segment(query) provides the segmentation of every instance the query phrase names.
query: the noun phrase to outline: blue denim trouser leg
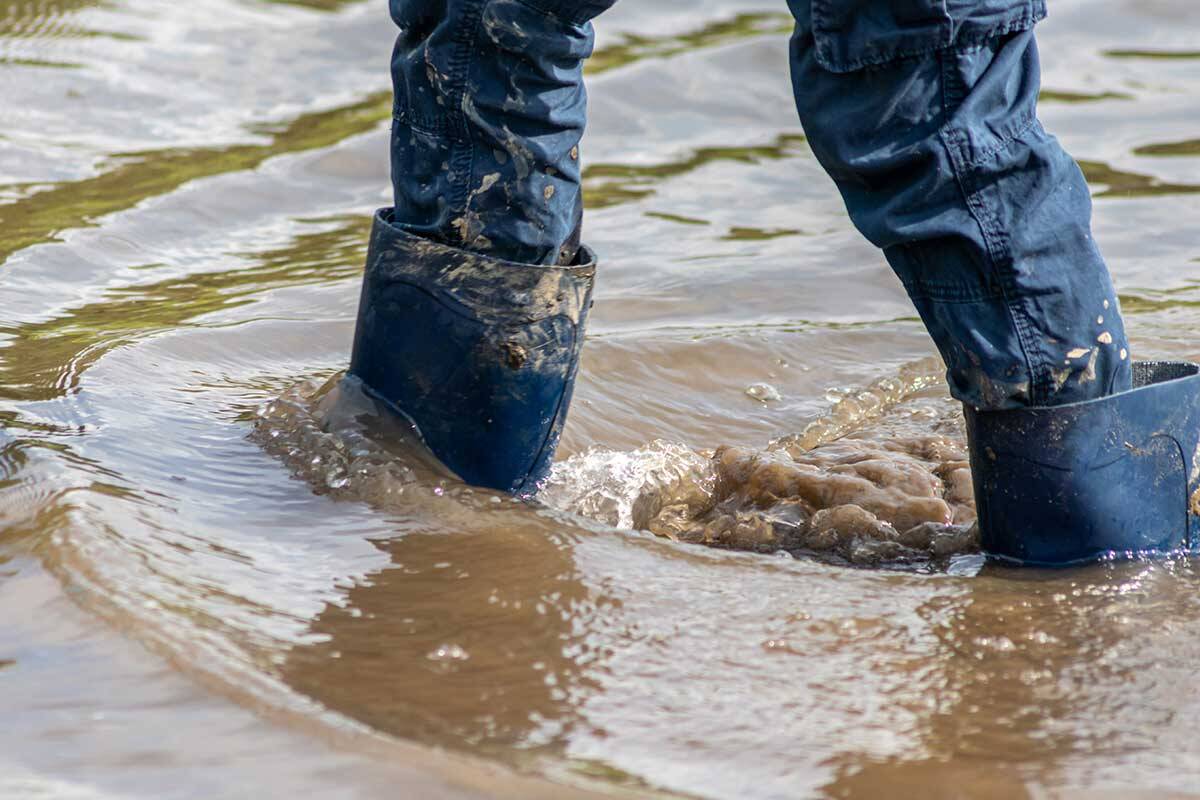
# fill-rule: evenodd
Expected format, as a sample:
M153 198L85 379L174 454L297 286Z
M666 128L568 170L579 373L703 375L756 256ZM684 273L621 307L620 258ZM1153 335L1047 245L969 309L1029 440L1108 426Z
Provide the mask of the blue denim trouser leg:
M1126 335L1109 275L1090 233L1090 194L1079 168L1035 118L1040 71L1032 27L1044 14L1043 0L788 0L797 24L790 55L797 106L812 149L839 187L855 225L886 254L945 359L953 396L981 409L1063 404L1130 388L1131 374ZM396 224L410 232L450 245L526 264L554 264L572 251L581 213L578 144L586 117L581 65L593 46L590 20L616 0L391 0L392 16L402 30L392 59L395 96L392 160Z
M951 393L980 410L1064 404L1131 388L1128 342L1109 274L1090 233L1090 192L1078 167L1035 116L1041 74L1032 26L1046 14L1043 0L788 0L797 24L792 43L792 74L798 110L813 152L835 181L857 228L883 251L908 292L946 362Z
M390 0L391 16L401 30L393 52L394 115L391 156L396 224L409 232L444 243L518 263L547 264L569 261L577 244L582 209L578 144L585 124L586 100L582 77L583 60L592 52L594 36L589 20L616 0Z

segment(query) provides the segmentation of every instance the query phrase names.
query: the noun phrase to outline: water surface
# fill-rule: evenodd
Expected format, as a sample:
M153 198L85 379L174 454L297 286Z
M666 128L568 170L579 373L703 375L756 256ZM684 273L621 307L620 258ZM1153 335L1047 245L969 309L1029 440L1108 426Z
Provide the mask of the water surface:
M388 18L381 2L213 0L197 3L0 1L0 422L0 702L12 724L0 728L0 796L237 797L304 792L313 797L559 797L597 792L715 797L1014 797L1186 795L1200 785L1200 704L1190 688L1200 650L1200 573L1192 561L1108 564L1057 573L986 566L968 536L877 547L892 534L792 538L799 516L847 498L810 489L791 463L820 474L817 486L906 487L874 498L875 521L969 525L969 500L956 490L957 416L934 380L930 343L884 260L851 229L832 185L811 157L791 106L783 7L758 0L625 1L601 21L590 83L592 122L584 147L588 239L602 256L592 328L556 478L540 505L464 488L415 455L403 432L327 381L345 367L371 210L387 202ZM1138 357L1197 358L1200 64L1193 41L1200 10L1183 0L1058 0L1043 28L1043 119L1081 161L1096 196L1096 235L1109 257Z

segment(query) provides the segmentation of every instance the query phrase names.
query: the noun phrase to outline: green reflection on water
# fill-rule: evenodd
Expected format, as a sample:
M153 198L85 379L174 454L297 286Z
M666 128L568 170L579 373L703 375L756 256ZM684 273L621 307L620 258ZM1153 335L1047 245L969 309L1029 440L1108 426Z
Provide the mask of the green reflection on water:
M739 227L734 226L721 239L726 240L738 240L759 241L804 234L800 229L784 228L773 228Z
M1200 139L1193 139L1177 142L1146 145L1137 148L1133 151L1135 155L1154 156L1195 156L1200 155Z
M137 39L125 33L89 30L70 20L71 15L86 9L97 7L115 7L114 3L103 0L0 0L0 37L17 38L82 38L98 36L121 39ZM261 0L268 3L296 6L315 10L332 12L366 0Z
M83 67L82 64L71 62L60 62L37 59L4 57L0 57L0 66L11 66L56 69L78 69Z
M1200 51L1151 50L1125 49L1105 50L1103 54L1110 58L1123 59L1179 60L1200 59Z
M1131 100L1135 98L1129 93L1108 91L1097 93L1087 93L1053 90L1043 90L1039 96L1039 101L1043 103L1062 103L1075 104L1113 100Z
M712 223L703 219L689 217L677 214L662 212L652 212L645 212L644 216L684 225L697 226L707 226Z
M701 148L675 161L645 165L625 165L608 163L594 164L584 168L583 184L586 207L593 209L603 208L639 200L653 195L664 180L686 174L710 163L728 161L750 164L786 159L809 153L805 138L802 134L791 133L779 135L772 143L758 146L722 147Z
M1131 314L1155 312L1176 308L1200 308L1200 282L1192 281L1185 285L1173 288L1160 290L1143 288L1133 288L1119 294L1122 314Z
M72 18L78 12L93 7L111 7L110 3L99 0L0 0L0 39L82 39L99 37L121 41L138 41L140 37L117 31L95 30L83 27ZM36 59L0 59L0 64L15 64L29 66L63 66L58 62L46 62Z
M100 5L96 0L0 0L0 37L17 38L46 38L85 36L93 33L67 21L68 15L83 9Z
M1078 162L1089 184L1104 186L1103 190L1096 193L1096 197L1120 196L1129 198L1179 194L1193 194L1200 193L1200 185L1163 181L1154 176L1118 170L1101 162L1082 160Z
M150 333L175 329L204 314L253 303L255 294L278 287L333 282L354 277L361 272L371 220L370 216L347 216L311 222L333 227L299 235L285 247L249 256L254 264L222 272L183 275L156 283L109 290L104 298L47 321L1 328L11 338L0 352L0 397L16 400L47 400L71 392L84 372L109 350Z
M621 34L618 42L598 50L587 63L588 73L596 74L630 64L648 58L665 58L693 51L699 48L718 46L745 38L769 34L787 34L792 31L793 21L789 14L767 12L741 13L730 19L713 21L691 32L667 36L652 37L628 33Z
M185 148L123 154L112 157L101 174L81 181L58 184L10 205L0 206L0 263L22 248L52 240L63 230L95 225L100 216L129 208L146 199L169 192L193 179L255 168L270 157L330 146L348 137L371 129L390 114L391 92L380 92L356 103L327 111L303 115L272 130L260 127L257 131L270 137L266 144L229 145L209 148Z

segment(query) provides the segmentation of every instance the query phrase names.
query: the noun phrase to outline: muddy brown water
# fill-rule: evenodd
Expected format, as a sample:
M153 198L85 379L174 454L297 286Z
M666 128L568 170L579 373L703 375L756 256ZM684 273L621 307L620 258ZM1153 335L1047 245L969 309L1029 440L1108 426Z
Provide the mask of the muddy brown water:
M929 342L881 257L855 235L793 117L786 70L786 19L779 5L735 0L626 1L600 22L586 143L589 242L603 255L592 328L560 461L540 503L522 503L458 485L416 454L406 434L333 379L346 363L370 210L386 202L389 26L382 2L0 0L0 710L0 796L77 798L694 796L714 798L1176 796L1200 792L1200 569L1187 558L1050 572L995 568L975 551L957 411L941 390ZM1057 0L1042 28L1045 120L1080 160L1096 195L1096 235L1110 258L1138 357L1197 358L1200 161L1200 9L1184 0Z

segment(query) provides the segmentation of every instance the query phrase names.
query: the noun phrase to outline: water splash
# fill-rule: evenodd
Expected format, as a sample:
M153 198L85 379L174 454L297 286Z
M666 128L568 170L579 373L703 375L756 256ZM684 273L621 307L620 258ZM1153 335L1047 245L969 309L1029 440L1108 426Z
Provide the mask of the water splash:
M682 444L658 440L631 452L594 447L581 454L555 464L537 498L547 505L581 515L618 528L646 528L650 516L649 509L658 505L666 498L700 507L712 501L716 493L717 473L712 458Z
M287 464L294 474L309 483L318 493L363 501L382 507L401 502L410 504L442 497L453 478L424 447L411 423L388 411L365 391L358 380L340 373L324 381L310 379L295 385L278 398L260 407L251 439Z
M940 393L940 364L924 359L862 389L837 390L831 410L762 449L725 446L709 451L660 440L628 452L596 447L556 464L538 496L539 503L620 528L643 530L674 541L732 550L799 555L864 566L937 566L953 556L978 551L975 509L961 415L956 405ZM464 510L506 502L502 496L458 484L422 446L413 427L365 393L360 383L339 374L325 382L305 381L261 409L253 437L321 493L361 500L383 508L442 502L453 497Z
M792 435L782 437L761 450L731 447L702 452L681 444L658 441L630 453L595 448L557 464L540 495L541 502L616 526L638 528L672 540L728 549L807 555L859 565L931 565L978 549L973 495L961 416L956 405L930 388L941 384L940 365L932 359L905 366L896 376L880 379L865 389L840 391L832 408Z

